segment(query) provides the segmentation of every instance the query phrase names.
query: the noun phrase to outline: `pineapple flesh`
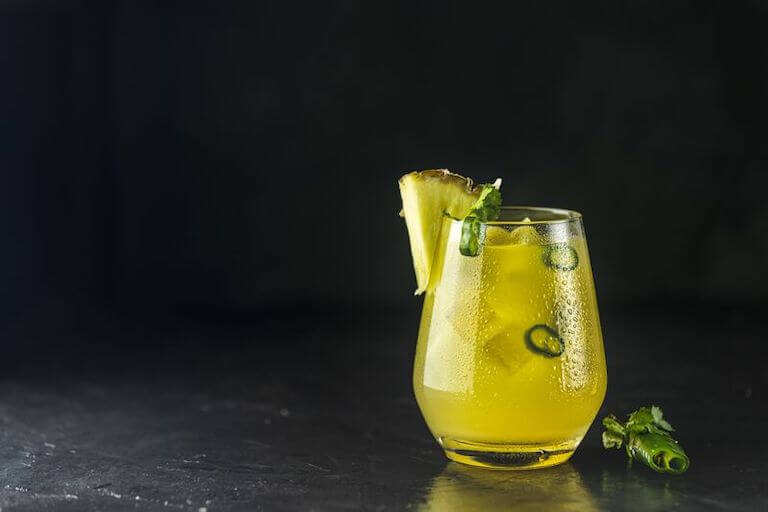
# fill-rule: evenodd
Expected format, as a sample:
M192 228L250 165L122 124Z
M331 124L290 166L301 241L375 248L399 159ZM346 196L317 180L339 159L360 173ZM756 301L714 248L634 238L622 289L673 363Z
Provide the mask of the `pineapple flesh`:
M415 171L404 175L398 182L403 204L402 215L405 219L408 232L417 284L416 296L423 293L429 285L436 253L440 243L443 220L446 215L456 219L464 219L480 196L482 186L474 186L472 180L451 172L446 169Z

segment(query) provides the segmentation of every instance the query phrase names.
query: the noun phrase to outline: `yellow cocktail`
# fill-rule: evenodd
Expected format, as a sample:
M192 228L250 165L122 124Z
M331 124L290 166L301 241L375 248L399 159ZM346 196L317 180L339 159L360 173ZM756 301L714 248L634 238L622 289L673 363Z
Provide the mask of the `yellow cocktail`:
M560 463L568 459L581 440L600 407L606 390L606 372L601 331L590 263L580 215L572 211L534 208L502 208L500 220L482 225L482 248L474 258L459 254L462 222L445 217L441 227L424 303L415 361L413 382L416 397L428 425L449 458L463 463L496 468L534 468Z

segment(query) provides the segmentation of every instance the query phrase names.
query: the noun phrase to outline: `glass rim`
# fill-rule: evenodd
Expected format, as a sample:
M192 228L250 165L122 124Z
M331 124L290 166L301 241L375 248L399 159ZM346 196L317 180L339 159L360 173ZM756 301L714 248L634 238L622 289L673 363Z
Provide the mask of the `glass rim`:
M485 224L490 225L512 225L516 226L533 225L546 225L563 224L581 220L583 216L580 212L574 210L559 208L535 206L504 205L500 207L501 211L499 217L502 218L505 211L512 211L517 210L522 211L545 212L560 218L524 221L520 220L511 221L507 220L500 220L490 221Z

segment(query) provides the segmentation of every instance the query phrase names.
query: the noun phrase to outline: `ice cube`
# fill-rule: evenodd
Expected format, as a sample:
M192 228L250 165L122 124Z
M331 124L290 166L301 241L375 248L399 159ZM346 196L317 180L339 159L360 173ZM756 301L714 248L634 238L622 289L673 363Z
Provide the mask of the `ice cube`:
M515 373L532 359L533 353L529 351L525 345L524 334L524 329L513 325L508 325L497 334L484 344L483 349L484 354L489 362L498 364L505 370L510 373Z
M488 247L500 247L514 245L540 245L543 239L533 226L519 226L512 228L505 226L498 226L491 225L487 226L484 244Z
M512 231L510 238L510 243L521 245L539 245L542 243L542 239L534 226L519 226Z

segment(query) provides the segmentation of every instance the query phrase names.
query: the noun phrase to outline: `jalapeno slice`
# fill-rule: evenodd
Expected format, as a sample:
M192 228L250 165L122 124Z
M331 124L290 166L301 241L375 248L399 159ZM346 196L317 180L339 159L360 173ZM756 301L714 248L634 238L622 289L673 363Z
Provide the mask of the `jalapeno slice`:
M525 341L528 348L533 351L546 357L558 357L564 352L565 346L563 341L556 330L544 324L537 324L530 328L525 333Z
M557 271L572 271L579 265L579 259L577 251L574 248L567 244L557 244L546 247L544 254L544 263L550 267Z

